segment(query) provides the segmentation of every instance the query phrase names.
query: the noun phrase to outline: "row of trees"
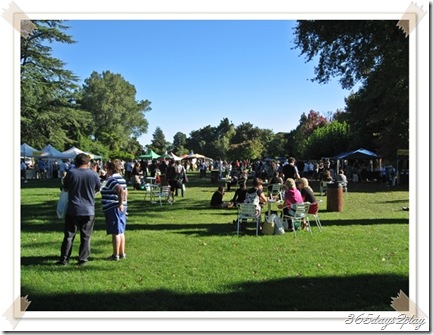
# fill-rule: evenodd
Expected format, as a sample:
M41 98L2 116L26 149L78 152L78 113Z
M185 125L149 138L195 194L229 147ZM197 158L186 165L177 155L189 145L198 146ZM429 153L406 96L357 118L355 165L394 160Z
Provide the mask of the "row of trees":
M166 141L164 133L158 126L154 133L152 142L148 147L156 152L172 151L178 155L182 155L191 151L198 152L210 157L232 160L237 159L254 159L266 157L284 157L290 155L306 158L319 158L325 156L332 156L346 150L352 136L349 125L344 121L330 120L322 116L317 112L312 110L307 114L302 114L299 125L296 129L286 133L275 133L271 130L259 128L248 122L236 126L226 118L222 119L218 126L208 126L191 132L189 137L181 132L176 133L172 144Z
M393 158L398 148L408 148L409 130L408 84L409 80L408 59L409 55L408 40L394 21L364 21L299 21L295 30L295 45L306 58L307 62L319 56L313 80L324 84L332 77L339 77L343 88L351 89L358 83L359 89L347 98L345 111L330 112L327 118L314 110L300 116L299 124L295 129L275 134L272 130L259 128L248 122L237 125L232 124L227 118L223 118L218 126L209 125L187 135L179 131L169 143L158 126L154 132L152 142L143 148L137 140L140 135L147 132L148 124L145 115L151 109L149 100L137 101L135 87L118 74L107 71L101 73L93 72L80 88L74 74L65 69L62 61L51 56L50 42L74 43L71 37L62 32L68 28L60 21L33 21L36 28L30 36L21 38L21 141L36 147L42 147L49 142L56 147L65 149L72 145L109 157L133 158L142 153L144 149L152 149L159 153L172 151L179 155L191 151L198 152L210 157L226 159L251 159L292 155L303 158L319 158L362 147L377 151L384 157Z

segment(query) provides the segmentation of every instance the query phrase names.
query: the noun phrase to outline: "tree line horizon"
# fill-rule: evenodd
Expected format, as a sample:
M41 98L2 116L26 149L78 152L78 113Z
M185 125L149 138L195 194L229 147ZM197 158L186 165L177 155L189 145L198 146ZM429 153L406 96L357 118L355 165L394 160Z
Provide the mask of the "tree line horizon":
M65 68L64 62L52 56L51 42L76 43L66 32L68 28L64 21L52 20L33 20L35 28L28 36L21 36L21 141L35 147L42 147L49 143L58 148L78 147L83 150L99 154L106 158L134 159L148 150L153 150L159 154L172 152L179 156L192 151L209 157L227 160L293 156L302 159L320 159L362 147L375 152L385 159L396 159L397 149L408 149L409 142L409 40L393 20L297 21L294 44L308 63L318 55L314 81L325 84L333 77L338 77L342 88L351 89L358 84L359 89L345 99L345 109L328 113L327 118L314 110L301 114L298 126L286 132L275 133L269 129L262 129L247 121L235 126L228 118L223 118L217 126L209 125L190 132L189 136L180 131L175 134L172 142L167 141L161 128L157 125L150 144L142 146L137 139L149 130L146 115L151 109L151 100L136 100L136 88L119 74L106 71L99 73L93 71L80 87L77 76Z

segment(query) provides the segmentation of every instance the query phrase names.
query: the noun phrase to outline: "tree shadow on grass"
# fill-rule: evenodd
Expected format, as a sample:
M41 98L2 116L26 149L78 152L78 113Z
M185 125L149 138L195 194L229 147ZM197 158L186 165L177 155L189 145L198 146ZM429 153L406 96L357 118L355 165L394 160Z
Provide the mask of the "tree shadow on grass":
M404 218L400 219L401 218L395 219L381 218L379 219L352 219L346 220L348 219L340 220L321 220L321 222L323 227L330 226L341 226L362 225L369 225L392 224L409 224L409 220ZM312 223L314 225L314 221L311 221Z
M22 286L21 291L22 296L27 295L31 303L27 311L167 311L319 311L389 311L393 310L390 305L392 297L396 297L400 289L409 297L409 282L407 277L396 275L379 275L362 275L343 277L305 277L287 278L257 282L247 281L227 285L221 289L222 293L189 293L177 292L164 289L132 291L125 293L119 291L102 293L68 292L56 294L46 294L38 292L37 288ZM78 269L72 266L63 267L58 271L64 271L65 275L70 271L91 271L95 265L89 265Z
M174 232L178 231L180 233L201 236L224 236L236 234L236 225L233 220L236 220L236 213L234 213L224 222L211 222L193 223L177 222L174 217L174 222L156 223L134 223L128 222L127 227L127 231L170 231ZM325 231L326 227L335 226L345 226L360 225L364 226L386 224L408 224L408 220L404 219L353 219L351 220L321 220L322 226ZM63 222L60 221L56 223L46 223L27 225L22 226L22 232L36 232L40 233L45 231L49 232L56 231L63 234ZM94 228L94 231L105 231L105 225L102 218L100 218ZM246 231L241 233L241 235L255 235L255 226L251 223ZM315 223L310 218L310 222L314 229Z

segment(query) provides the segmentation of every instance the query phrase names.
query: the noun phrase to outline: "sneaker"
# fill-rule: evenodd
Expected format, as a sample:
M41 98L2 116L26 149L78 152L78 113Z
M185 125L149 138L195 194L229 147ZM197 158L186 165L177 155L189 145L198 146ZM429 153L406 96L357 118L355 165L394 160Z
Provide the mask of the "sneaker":
M69 263L66 261L65 261L60 260L58 261L54 264L59 265L65 266Z
M107 256L107 260L115 261L119 261L119 256L117 255L112 255L108 257Z
M78 263L79 266L85 266L87 264L87 260L79 260Z
M126 254L120 254L119 257L121 259L125 259L126 258Z

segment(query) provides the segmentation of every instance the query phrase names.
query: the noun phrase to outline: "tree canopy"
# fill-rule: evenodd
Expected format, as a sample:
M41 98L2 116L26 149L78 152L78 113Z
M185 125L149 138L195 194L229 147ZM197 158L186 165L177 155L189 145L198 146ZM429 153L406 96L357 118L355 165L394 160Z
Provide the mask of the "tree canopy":
M142 133L147 131L148 123L144 116L146 112L150 110L150 103L148 100L142 101L135 101L136 91L134 86L128 82L119 74L114 74L109 71L105 71L100 74L93 72L84 82L79 101L81 107L92 115L91 133L95 140L106 144L112 150L127 149L130 139L139 137Z
M353 136L358 143L367 137L383 156L390 158L395 157L398 148L408 148L409 132L409 41L402 30L397 27L397 21L389 20L308 20L298 22L295 32L295 46L301 50L301 55L305 56L307 62L312 61L316 56L320 57L315 68L315 76L314 80L320 83L327 83L331 77L338 77L343 88L350 89L359 83L360 89L346 100L346 119L354 131Z

